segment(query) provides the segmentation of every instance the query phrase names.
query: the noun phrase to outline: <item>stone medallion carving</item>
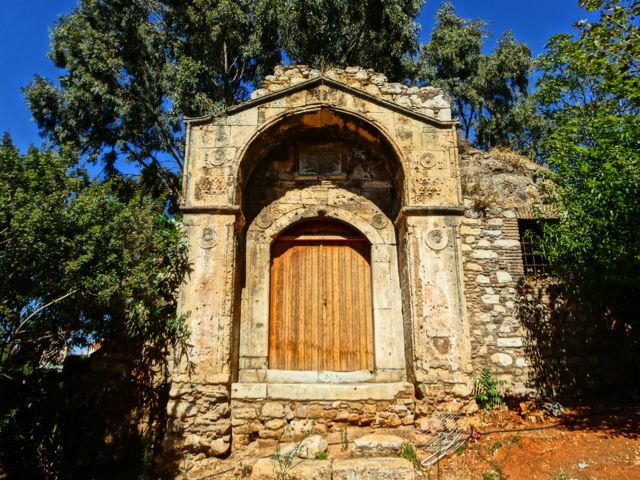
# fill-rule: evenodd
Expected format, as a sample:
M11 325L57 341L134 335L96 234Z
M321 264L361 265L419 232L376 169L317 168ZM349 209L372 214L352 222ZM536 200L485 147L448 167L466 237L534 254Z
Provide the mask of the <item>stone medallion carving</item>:
M429 169L435 166L437 162L435 153L425 152L421 157L419 161L420 166L426 169Z
M385 228L387 224L387 220L385 216L380 213L376 213L371 217L370 221L371 225L380 230L381 229Z
M259 214L255 221L257 226L262 229L265 229L272 225L274 221L274 216L270 210L266 210Z
M226 160L225 150L222 148L216 148L212 149L204 150L202 154L203 156L203 161L206 166L215 167L221 166L225 164Z
M215 230L212 228L208 227L203 229L200 237L199 242L200 246L204 249L208 249L212 248L216 245L217 241Z
M444 249L448 244L448 236L445 230L441 229L433 229L427 233L426 239L426 243L428 247L434 250L439 251Z

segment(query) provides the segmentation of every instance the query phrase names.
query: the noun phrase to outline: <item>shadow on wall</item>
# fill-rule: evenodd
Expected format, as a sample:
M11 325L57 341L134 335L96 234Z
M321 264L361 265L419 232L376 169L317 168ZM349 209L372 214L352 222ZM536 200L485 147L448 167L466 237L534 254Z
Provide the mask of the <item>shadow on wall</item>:
M135 355L130 351L125 354L108 353L101 349L88 358L67 357L62 371L51 370L33 373L21 382L2 379L0 389L8 388L11 393L0 400L0 413L9 412L0 419L0 477L28 479L45 478L143 479L154 478L154 454L163 438L168 387L164 379L154 375L151 366L135 360Z
M589 314L579 308L580 302L569 297L560 284L549 279L524 278L518 286L517 315L526 332L525 352L530 366L530 382L544 397L568 400L593 398L601 396L614 397L623 393L638 392L637 373L639 365L637 331L629 325L606 318L601 315Z

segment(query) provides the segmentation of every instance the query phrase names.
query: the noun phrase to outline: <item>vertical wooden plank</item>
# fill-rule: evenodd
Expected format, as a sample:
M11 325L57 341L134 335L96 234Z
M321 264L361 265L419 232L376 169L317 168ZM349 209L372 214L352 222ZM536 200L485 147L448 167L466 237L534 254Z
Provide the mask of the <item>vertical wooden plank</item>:
M365 352L366 352L366 361L367 369L372 371L374 369L373 356L374 335L373 334L373 316L372 293L371 273L370 262L370 248L363 259L363 263L366 264L366 268L363 268L363 273L364 277L363 288L366 300L363 307L364 311L364 315L363 316L367 325L368 335Z
M369 262L370 246L365 242L344 240L346 226L334 226L320 223L309 227L297 226L296 235L308 235L300 240L292 237L274 242L272 256L269 333L269 368L304 370L323 370L346 371L364 369L373 370L373 334L371 288L371 271ZM335 241L327 232L336 231ZM313 240L316 233L323 239Z
M278 296L279 292L278 288L279 268L278 270L279 260L276 249L272 249L272 258L270 278L270 305L269 334L269 365L272 366L275 362L275 358L277 335L277 331L278 309L281 304L281 300Z
M329 282L333 291L332 310L332 317L334 344L337 348L333 348L333 359L332 370L341 370L342 342L343 339L341 330L340 313L341 303L342 297L340 287L340 279L338 274L339 262L338 252L339 248L333 244L330 248L332 261Z
M291 262L289 262L289 285L294 287L288 289L291 293L292 297L290 303L291 313L287 321L289 327L286 345L286 353L287 355L286 368L294 370L299 369L297 353L294 348L294 343L298 338L298 311L301 293L299 288L294 288L298 284L297 280L299 267L299 246L294 246L291 250Z

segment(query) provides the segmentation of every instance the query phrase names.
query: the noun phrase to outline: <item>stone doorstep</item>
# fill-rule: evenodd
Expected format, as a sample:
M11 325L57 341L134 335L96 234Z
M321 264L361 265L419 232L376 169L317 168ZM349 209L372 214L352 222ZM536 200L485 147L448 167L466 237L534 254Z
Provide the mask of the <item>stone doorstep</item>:
M289 473L291 480L306 480L310 479L321 480L415 480L415 472L410 462L402 458L386 457L370 457L365 458L326 460L314 460L294 462L292 468L288 469L286 465L269 458L260 459L254 464L250 480L273 480L277 478L277 473Z
M393 400L401 393L414 389L411 384L403 382L396 382L392 383L367 383L345 384L278 384L256 383L232 383L231 399L273 399L305 401L310 400L324 400L328 401L341 400L349 401L364 400Z

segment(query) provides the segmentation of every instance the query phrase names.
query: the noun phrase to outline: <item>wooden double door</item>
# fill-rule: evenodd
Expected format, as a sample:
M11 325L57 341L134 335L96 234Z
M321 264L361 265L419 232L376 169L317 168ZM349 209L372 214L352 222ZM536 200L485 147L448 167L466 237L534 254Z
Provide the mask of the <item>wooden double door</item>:
M291 370L341 371L374 370L370 253L370 244L360 233L342 223L325 221L314 221L297 224L283 233L272 245L269 341L269 368Z

